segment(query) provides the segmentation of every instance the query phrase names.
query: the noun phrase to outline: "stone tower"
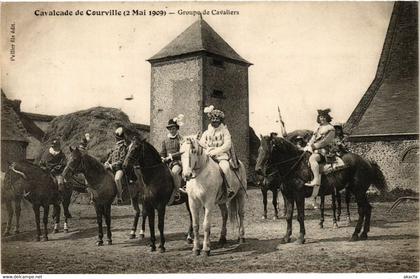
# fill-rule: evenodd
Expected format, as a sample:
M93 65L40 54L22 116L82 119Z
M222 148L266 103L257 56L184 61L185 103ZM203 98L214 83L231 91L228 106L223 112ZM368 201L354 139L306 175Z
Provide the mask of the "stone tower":
M202 18L195 22L159 52L148 60L151 64L151 91L150 142L160 151L161 143L167 135L166 125L169 119L174 117L181 113L185 115L185 125L181 127L181 133L186 136L206 130L209 123L203 109L211 104L225 112L225 123L231 132L235 149L240 160L248 167L249 153L249 102L248 67L252 64L244 59L231 48Z

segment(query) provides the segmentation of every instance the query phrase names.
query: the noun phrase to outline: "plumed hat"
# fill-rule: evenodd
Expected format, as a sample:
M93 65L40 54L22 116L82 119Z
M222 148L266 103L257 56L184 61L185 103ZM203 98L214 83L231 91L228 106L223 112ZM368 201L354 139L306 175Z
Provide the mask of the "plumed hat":
M182 121L184 117L184 115L183 114L179 114L178 116L171 119L169 119L168 124L166 127L168 129L172 127L176 127L177 129L184 124Z
M115 136L117 140L121 140L124 139L124 128L122 127L118 127L115 131Z
M211 122L212 121L218 120L220 121L224 120L225 116L222 110L215 109L213 105L211 105L209 106L204 108L204 113L206 113Z
M319 123L319 117L322 116L326 118L327 122L331 122L332 118L329 113L332 111L328 108L324 110L316 110L318 111L318 115L317 120Z

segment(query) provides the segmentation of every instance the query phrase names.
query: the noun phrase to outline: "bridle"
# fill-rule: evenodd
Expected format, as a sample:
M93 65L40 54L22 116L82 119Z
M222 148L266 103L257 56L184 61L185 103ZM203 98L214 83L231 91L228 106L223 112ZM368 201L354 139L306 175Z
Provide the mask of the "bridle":
M293 172L302 160L304 157L306 152L303 152L301 155L290 158L283 161L278 162L270 164L269 163L272 156L273 149L277 146L273 143L271 143L272 145L270 149L269 147L268 154L269 159L265 162L264 166L265 172L264 170L263 176L268 177L279 176L280 182L284 182L289 175ZM278 167L285 165L290 162L294 162L292 166L290 167L286 173L282 175ZM269 169L273 167L277 167L276 170L270 173L267 173L267 169Z
M204 150L204 149L198 142L198 146L196 149L192 141L192 139L188 138L187 137L186 144L189 144L191 147L190 151L188 153L189 158L188 159L189 166L193 172L194 171L200 170L200 168L202 167L198 166L198 161L197 159L194 163L194 166L191 166L191 154L196 154L201 156L203 154ZM210 156L206 156L206 162L208 161L209 157ZM194 175L190 178L196 178L197 176L198 175Z
M133 141L129 146L127 157L127 159L129 163L136 159L135 156L135 152L133 151L138 147L138 144L136 140L135 144ZM163 162L160 162L151 166L143 166L139 165L140 169L143 170L156 168L162 166ZM144 159L145 155L145 147L144 143L141 143L141 148L142 156ZM134 147L134 150L133 149Z

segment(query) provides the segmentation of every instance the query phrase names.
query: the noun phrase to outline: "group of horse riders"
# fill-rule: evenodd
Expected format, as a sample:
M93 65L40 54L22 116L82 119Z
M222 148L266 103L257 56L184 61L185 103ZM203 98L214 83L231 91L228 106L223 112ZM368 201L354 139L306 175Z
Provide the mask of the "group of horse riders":
M330 109L318 110L317 121L318 125L307 145L301 136L295 137L295 144L302 150L310 153L309 162L313 175L313 180L304 184L310 187L314 187L314 192L318 192L321 182L319 163L325 163L332 154L340 156L347 152L343 131L341 125L331 125ZM204 108L210 123L199 141L205 152L218 163L226 185L228 198L233 195L236 189L231 188L236 178L235 173L239 164L232 143L231 135L227 126L224 122L225 116L224 112L211 106ZM181 173L182 169L180 149L183 138L179 130L183 124L182 120L184 116L181 114L176 117L169 119L167 126L168 134L162 142L160 154L163 162L167 164L173 175L176 188L185 193L182 183ZM121 204L125 174L122 166L128 150L128 144L123 127L118 127L115 132L116 143L103 166L113 172L117 189L117 204ZM66 157L62 151L59 139L54 139L46 155L40 160L40 166L48 170L57 182L59 191L62 192L64 188L64 180L61 174L66 166ZM79 149L86 152L90 134L85 134L79 145ZM94 194L93 190L87 187L87 191L91 194L91 200Z

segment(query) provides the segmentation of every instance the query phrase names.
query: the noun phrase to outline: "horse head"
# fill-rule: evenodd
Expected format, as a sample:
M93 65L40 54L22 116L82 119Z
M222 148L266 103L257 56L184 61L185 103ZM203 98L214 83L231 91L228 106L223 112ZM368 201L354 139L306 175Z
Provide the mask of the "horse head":
M264 173L267 163L271 157L273 149L274 143L274 135L272 134L269 136L264 136L260 135L260 146L258 150L258 156L256 162L255 170L258 175L263 176L264 176Z
M76 174L84 172L83 168L82 159L83 155L81 151L77 147L73 149L70 145L69 150L70 148L70 156L64 169L62 174L64 179L67 180L72 176Z
M138 151L142 143L137 137L134 137L131 141L130 145L128 147L127 153L123 163L123 168L125 169L134 165L135 163L136 158L140 160L142 158L137 158L139 153Z
M189 136L184 138L184 140L181 145L180 149L182 166L182 174L184 178L188 181L189 179L193 178L193 174L196 170L200 169L200 159L204 155L204 150L195 136Z

